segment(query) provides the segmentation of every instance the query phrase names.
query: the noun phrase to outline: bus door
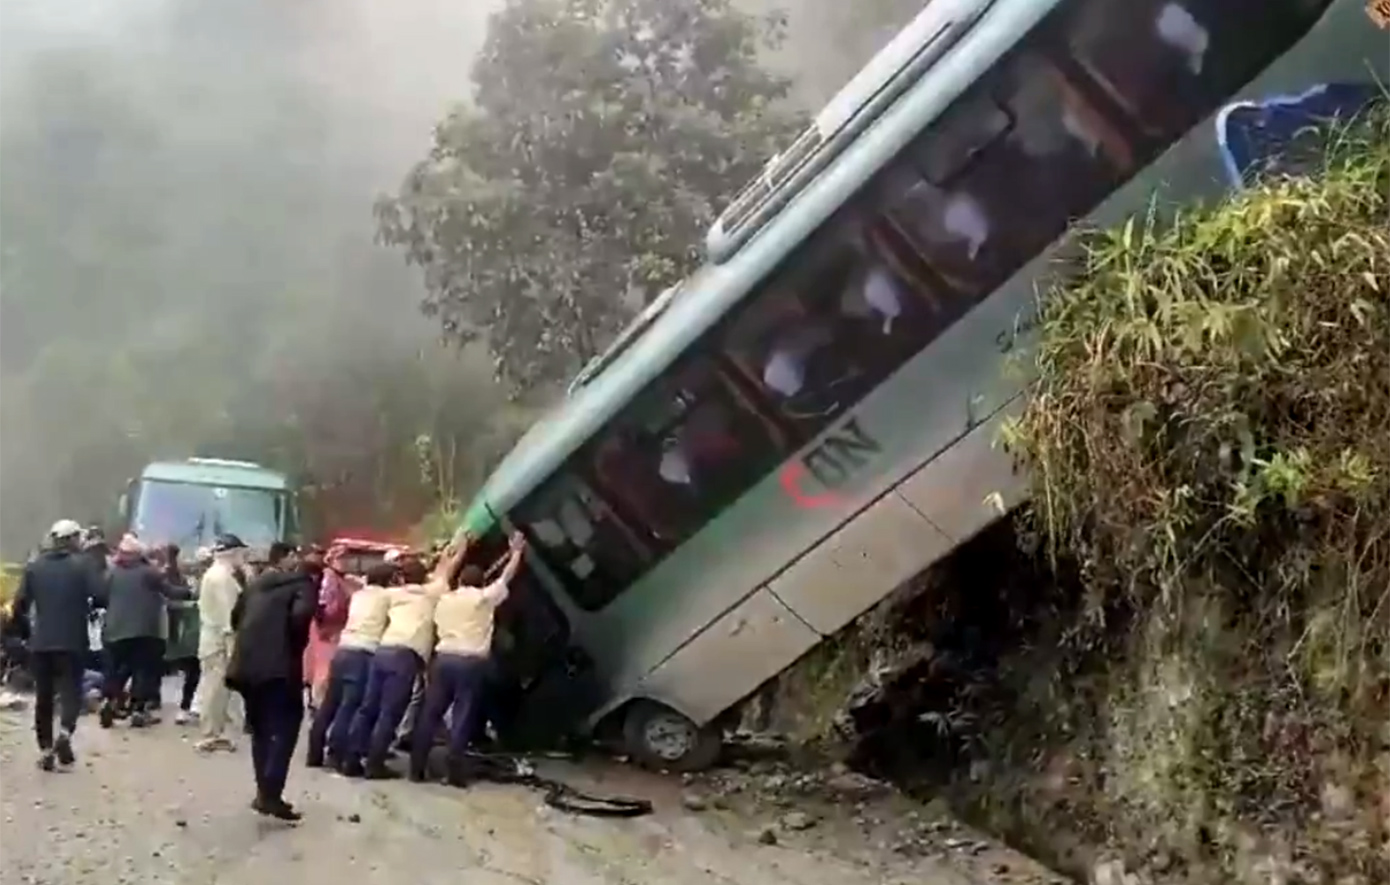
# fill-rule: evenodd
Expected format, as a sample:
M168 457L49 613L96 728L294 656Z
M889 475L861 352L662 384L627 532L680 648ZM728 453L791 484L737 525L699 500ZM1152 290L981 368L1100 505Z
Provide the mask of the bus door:
M580 650L570 648L570 625L565 613L548 593L543 580L528 561L511 582L508 598L497 610L493 647L494 682L488 703L488 717L506 745L537 749L557 744L600 703L591 664ZM483 568L489 580L495 579L505 563L508 550L507 533L499 526L473 542L467 560Z

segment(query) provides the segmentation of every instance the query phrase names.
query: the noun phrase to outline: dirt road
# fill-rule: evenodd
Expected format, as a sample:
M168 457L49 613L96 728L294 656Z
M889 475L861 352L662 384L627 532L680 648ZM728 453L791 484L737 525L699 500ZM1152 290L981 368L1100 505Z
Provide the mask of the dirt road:
M392 883L622 885L721 883L725 885L977 885L1019 881L1010 876L980 878L939 859L921 859L829 838L824 826L770 837L764 824L735 815L693 811L678 782L624 770L564 772L565 776L614 792L643 793L657 804L657 813L635 821L612 821L570 816L544 807L537 794L521 788L480 785L465 791L403 783L363 783L298 768L292 774L289 797L306 813L296 827L265 821L249 811L249 753L245 745L235 755L199 756L190 747L190 734L168 722L146 731L98 730L93 717L83 717L77 738L78 764L68 773L43 774L35 766L29 710L0 712L0 882L4 885L160 885L258 885L292 881L308 885L368 885Z

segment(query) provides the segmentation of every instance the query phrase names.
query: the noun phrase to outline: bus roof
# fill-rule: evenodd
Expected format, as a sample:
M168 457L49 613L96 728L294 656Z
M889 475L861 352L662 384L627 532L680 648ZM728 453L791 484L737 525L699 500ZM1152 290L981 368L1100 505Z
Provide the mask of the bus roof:
M286 474L248 462L228 461L220 459L189 459L182 461L162 461L150 463L141 473L141 478L147 480L217 486L240 487L276 490L288 490L290 483Z
M1054 5L1054 0L1015 0L987 3L963 0L951 4L953 11L983 13L968 34L958 35L950 51L940 56L886 108L875 108L877 119L860 127L856 139L846 146L805 185L787 199L781 210L720 263L707 262L679 287L675 295L639 335L595 373L571 387L570 394L533 425L487 479L465 516L464 528L477 532L491 524L487 509L503 514L553 473L653 379L669 367L778 266L786 256L814 232L1025 33ZM870 67L901 68L904 47L896 41L881 53L891 56L886 62L870 61ZM831 105L846 100L838 95ZM845 91L861 89L858 83Z

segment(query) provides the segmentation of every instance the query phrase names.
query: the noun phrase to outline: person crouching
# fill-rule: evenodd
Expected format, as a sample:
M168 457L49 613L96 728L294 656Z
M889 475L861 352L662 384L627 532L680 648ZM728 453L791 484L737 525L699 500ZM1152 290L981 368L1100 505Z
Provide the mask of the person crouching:
M306 765L312 768L326 765L340 771L349 757L349 736L353 721L365 697L372 660L387 625L392 587L398 583L398 570L393 563L382 563L369 568L365 576L366 584L348 595L345 621L337 639L337 647L330 662L323 696L315 711L308 737Z
M398 727L408 705L412 687L434 645L434 610L437 600L449 591L449 582L467 549L466 537L449 555L443 557L427 583L402 585L391 590L386 628L371 663L366 695L353 720L348 758L343 760L342 772L349 776L365 776L369 779L390 779L398 776L385 765Z
M507 598L509 585L520 567L525 547L524 537L518 532L511 539L509 557L498 579L484 587L485 575L477 565L465 566L460 575L460 587L441 597L435 605L434 621L437 638L434 657L431 663L422 714L413 735L410 757L409 779L418 782L427 779L428 754L446 714L450 717L447 780L453 786L465 786L464 759L477 717L479 694L486 681L497 607Z
M292 822L302 817L282 796L304 713L302 686L303 655L317 601L317 589L312 576L299 569L292 547L280 542L272 545L266 568L237 600L232 611L234 635L225 681L228 688L241 694L251 737L256 794L251 807L260 814Z

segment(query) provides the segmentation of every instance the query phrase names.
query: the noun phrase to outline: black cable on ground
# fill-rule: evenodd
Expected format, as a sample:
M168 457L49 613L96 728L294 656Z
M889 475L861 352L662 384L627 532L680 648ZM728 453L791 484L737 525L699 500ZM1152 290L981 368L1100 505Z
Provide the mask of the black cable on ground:
M583 792L565 783L541 776L523 759L514 756L468 754L466 769L471 779L526 786L543 791L545 804L568 813L590 816L614 818L632 818L650 814L655 809L649 800L616 796L598 796Z

